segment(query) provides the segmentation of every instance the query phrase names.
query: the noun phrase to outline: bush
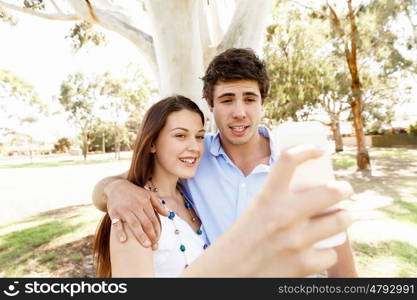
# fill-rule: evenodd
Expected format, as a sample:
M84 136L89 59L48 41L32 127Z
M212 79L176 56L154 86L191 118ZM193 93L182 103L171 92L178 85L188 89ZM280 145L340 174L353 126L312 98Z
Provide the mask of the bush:
M115 130L114 126L110 123L105 123L100 126L94 127L92 131L88 133L89 139L89 152L102 152L103 133L104 133L105 143L105 152L115 152ZM120 144L120 151L128 151L132 149L136 135L128 131L127 127L121 127L120 130L121 137Z
M61 138L54 144L54 148L55 152L68 152L71 146L71 143L69 139L65 137L62 138Z
M396 135L403 134L407 134L407 129L402 127L395 127L397 128L392 128L391 130L391 134Z
M366 129L365 134L368 135L383 135L387 133L387 130L381 127L381 124L377 122L373 123L369 126Z
M409 134L415 136L417 136L417 122L413 123L415 124L410 124L408 131Z

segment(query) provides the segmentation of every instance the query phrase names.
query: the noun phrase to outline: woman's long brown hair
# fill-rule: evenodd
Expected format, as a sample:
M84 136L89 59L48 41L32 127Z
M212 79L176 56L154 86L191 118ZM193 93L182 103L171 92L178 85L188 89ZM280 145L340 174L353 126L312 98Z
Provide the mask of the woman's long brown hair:
M180 111L184 109L195 112L199 114L204 126L204 115L195 103L186 97L179 95L175 95L164 99L156 103L146 113L139 129L135 144L131 163L127 179L138 186L143 187L152 175L154 167L154 156L151 152L151 146L156 140L160 132L165 125L168 117L171 113ZM107 212L102 219L97 229L93 249L93 253L95 258L96 270L96 277L112 277L110 255L110 244L111 220Z

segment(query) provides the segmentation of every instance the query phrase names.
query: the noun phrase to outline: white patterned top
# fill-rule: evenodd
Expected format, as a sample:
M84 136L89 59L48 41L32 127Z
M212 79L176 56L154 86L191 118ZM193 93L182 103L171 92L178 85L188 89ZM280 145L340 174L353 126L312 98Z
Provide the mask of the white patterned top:
M161 235L158 244L158 249L153 252L153 257L155 277L177 277L182 273L186 266L190 265L204 250L205 242L202 236L197 234L187 222L182 219L177 214L172 220L164 216L160 216L161 224ZM185 251L180 250L181 245L185 246ZM176 235L176 229L179 231Z

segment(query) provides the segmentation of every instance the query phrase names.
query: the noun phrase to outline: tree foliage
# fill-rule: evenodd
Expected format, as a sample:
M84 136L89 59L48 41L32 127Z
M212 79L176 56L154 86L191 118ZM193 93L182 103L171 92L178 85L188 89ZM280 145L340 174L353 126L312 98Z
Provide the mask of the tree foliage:
M106 45L108 41L107 40L104 34L93 27L93 24L85 21L81 22L77 22L66 37L71 40L71 45L74 50L78 52L81 48L85 48L88 45L100 46L101 45Z
M59 100L64 109L69 115L69 120L81 131L82 139L82 148L84 159L86 159L88 150L88 134L97 118L94 111L96 98L99 96L99 86L95 80L86 76L82 73L77 73L75 74L70 74L66 80L61 84Z

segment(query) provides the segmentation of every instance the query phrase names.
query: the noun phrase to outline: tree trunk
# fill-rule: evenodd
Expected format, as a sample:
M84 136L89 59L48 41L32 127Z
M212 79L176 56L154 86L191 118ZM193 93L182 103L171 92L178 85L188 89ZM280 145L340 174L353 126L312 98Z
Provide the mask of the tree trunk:
M115 159L119 160L120 158L120 145L121 141L120 136L120 131L118 126L116 123L115 128Z
M342 136L340 130L340 123L339 118L338 116L334 116L331 121L331 130L332 130L335 143L335 151L337 152L341 152L344 150L343 147L343 141Z
M103 130L102 137L102 151L104 155L105 153L105 133Z
M33 140L31 136L30 137L30 151L29 149L30 155L30 163L33 163Z
M206 114L208 109L201 96L202 90L202 80L200 79L204 73L203 58L203 51L200 38L198 16L199 9L198 2L190 0L180 0L172 1L158 0L148 1L150 19L154 32L153 38L154 46L159 72L159 84L161 97L165 97L174 93L178 93L190 98L194 101L198 103Z
M358 170L363 171L370 171L371 166L370 165L370 160L368 151L366 147L365 140L365 136L363 128L362 113L362 100L360 94L354 97L354 100L351 104L351 106L354 118L354 124L356 140L357 148L357 162ZM354 90L353 84L351 89Z
M360 171L370 171L370 160L365 141L365 136L363 128L362 111L363 104L362 97L361 85L358 66L357 65L357 28L352 7L352 1L348 0L349 18L351 30L350 37L351 49L345 48L345 52L349 69L351 74L352 80L351 88L354 100L351 103L352 112L354 117L354 124L357 146L357 166Z
M354 124L357 146L357 162L358 170L365 172L370 171L370 158L365 143L365 137L363 129L362 110L362 96L361 85L358 66L357 65L357 27L355 21L355 15L352 8L352 0L347 0L348 7L349 11L348 16L351 30L349 39L346 39L346 35L340 20L332 6L326 3L330 10L330 19L334 26L338 35L344 43L344 48L345 56L351 77L352 80L351 87L353 98L350 104L354 118ZM350 42L350 49L349 46L349 40Z
M85 161L87 157L88 148L87 133L87 132L84 131L82 135L82 140L83 144L82 151L84 159Z

